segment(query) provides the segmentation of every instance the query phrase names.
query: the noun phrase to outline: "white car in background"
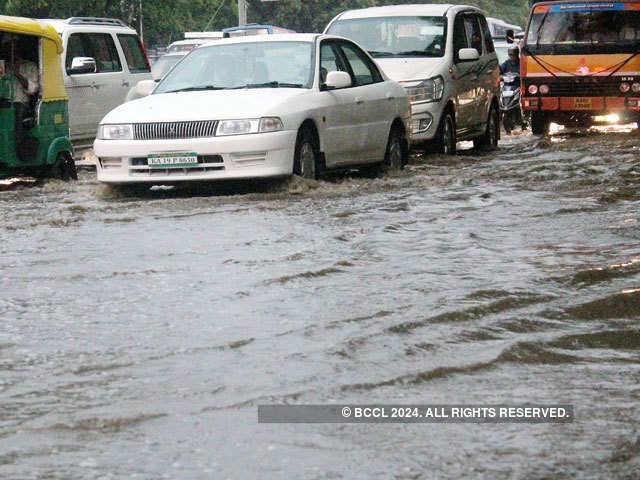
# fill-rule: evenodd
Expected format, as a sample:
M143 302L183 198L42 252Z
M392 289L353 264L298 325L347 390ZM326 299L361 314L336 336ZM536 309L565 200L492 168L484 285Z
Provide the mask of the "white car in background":
M73 17L66 19L47 19L43 21L52 25L61 36L64 48L63 61L63 78L69 99L69 112L70 138L76 148L88 146L93 142L99 122L108 112L124 102L131 87L140 81L151 78L150 66L141 41L135 30L117 19L90 17Z
M167 48L166 52L167 54L174 53L181 53L185 54L196 48L201 45L211 40L212 39L200 38L194 38L192 39L187 39L176 41L170 44Z
M137 87L152 94L116 108L101 121L94 147L98 159L97 174L99 182L119 184L154 183L173 183L185 181L282 176L295 174L314 179L322 170L385 163L400 169L407 160L410 107L405 90L381 72L370 57L354 43L346 39L318 34L286 34L220 40L197 48L188 55L156 85L153 81L140 82Z
M442 4L414 4L385 6L346 11L335 17L325 29L325 33L346 37L356 42L369 52L386 74L406 88L412 103L412 142L427 144L443 154L455 154L457 141L473 140L475 146L487 150L496 149L499 137L500 110L499 105L500 87L499 82L500 72L488 24L481 10L471 6Z
M179 51L181 52L168 53L158 58L151 68L151 73L154 81L159 82L162 78L167 72L188 54L188 51Z

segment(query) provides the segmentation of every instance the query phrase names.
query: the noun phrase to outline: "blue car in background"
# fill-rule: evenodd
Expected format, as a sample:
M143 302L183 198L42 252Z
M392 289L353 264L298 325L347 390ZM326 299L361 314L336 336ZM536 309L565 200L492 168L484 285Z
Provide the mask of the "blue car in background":
M257 24L256 23L235 27L224 28L222 31L225 38L255 35L273 34L290 33L297 33L293 30L292 30L276 26Z

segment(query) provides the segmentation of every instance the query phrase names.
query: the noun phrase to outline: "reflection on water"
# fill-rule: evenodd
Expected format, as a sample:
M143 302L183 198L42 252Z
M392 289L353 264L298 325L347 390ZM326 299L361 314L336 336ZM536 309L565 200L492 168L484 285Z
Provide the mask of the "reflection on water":
M633 478L640 466L638 419L640 392L640 236L638 232L640 149L633 133L609 127L599 132L560 132L548 137L509 135L495 155L466 150L454 158L416 154L405 171L374 177L343 173L318 182L300 179L223 183L125 191L96 185L92 171L82 171L77 184L54 181L18 186L0 194L0 319L0 478L137 478L496 479ZM257 425L257 405L265 403L573 403L577 421L567 425Z

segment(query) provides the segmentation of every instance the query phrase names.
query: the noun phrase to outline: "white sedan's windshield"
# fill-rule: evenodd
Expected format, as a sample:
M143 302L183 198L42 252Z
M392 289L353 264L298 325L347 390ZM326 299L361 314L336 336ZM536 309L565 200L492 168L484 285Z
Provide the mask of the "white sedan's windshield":
M446 17L387 17L341 20L335 22L327 29L327 33L348 38L356 42L366 49L374 57L405 57L410 56L433 57L443 57L445 50Z
M278 41L274 42L240 43L203 47L192 52L164 78L154 92L155 94L191 90L209 90L243 88L275 88L279 87L302 88L311 88L313 81L313 44L309 42Z

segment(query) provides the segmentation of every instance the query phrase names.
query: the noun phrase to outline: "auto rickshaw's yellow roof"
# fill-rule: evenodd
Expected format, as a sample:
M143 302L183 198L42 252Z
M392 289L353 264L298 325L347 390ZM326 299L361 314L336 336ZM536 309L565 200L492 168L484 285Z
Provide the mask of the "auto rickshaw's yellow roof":
M62 40L54 28L50 25L46 23L27 18L6 16L0 15L0 32L6 32L20 34L33 35L49 39L56 44L57 53L62 53L63 51Z

